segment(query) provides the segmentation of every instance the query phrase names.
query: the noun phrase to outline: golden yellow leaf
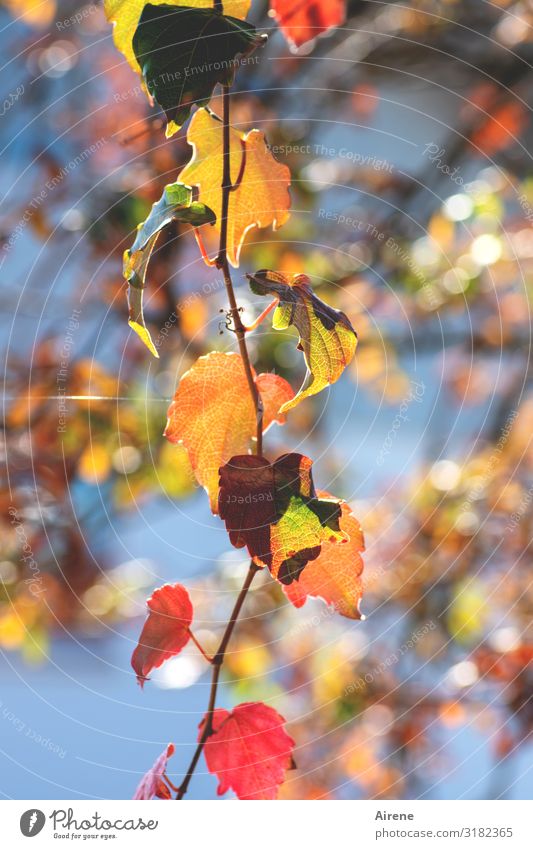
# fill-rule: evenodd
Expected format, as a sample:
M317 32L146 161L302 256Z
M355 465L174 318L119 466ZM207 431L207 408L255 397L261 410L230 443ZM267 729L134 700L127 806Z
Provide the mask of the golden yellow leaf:
M140 74L141 71L133 51L132 40L146 0L104 0L104 8L108 20L114 24L113 35L115 45L119 51L123 53L133 70ZM251 0L225 0L224 5L224 13L235 18L244 19L249 11ZM214 5L213 0L156 0L151 0L152 5L184 6L198 8L210 8Z
M247 232L254 227L262 228L272 225L275 230L284 224L289 217L290 195L288 190L290 183L290 172L288 167L276 161L268 149L262 132L256 129L245 134L230 128L230 166L232 182L239 185L230 195L228 218L228 238L227 251L229 262L238 268L240 251ZM215 229L220 232L222 217L223 133L223 121L203 107L194 114L186 136L193 149L193 157L181 173L178 179L198 187L200 200L216 213Z

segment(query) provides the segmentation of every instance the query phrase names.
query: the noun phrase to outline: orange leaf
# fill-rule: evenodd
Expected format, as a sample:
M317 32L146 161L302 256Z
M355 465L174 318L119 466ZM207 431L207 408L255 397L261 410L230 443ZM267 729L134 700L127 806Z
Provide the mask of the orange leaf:
M193 609L187 590L179 584L174 585L165 585L154 592L147 602L149 613L140 635L139 642L132 655L131 663L141 687L152 669L160 667L164 661L178 654L191 638L189 629L193 618Z
M286 771L292 766L292 753L295 743L283 728L285 720L272 708L262 703L241 703L230 713L222 708L213 712L213 733L205 744L205 758L209 772L217 775L219 782L217 792L219 796L232 789L239 799L271 800L276 798L279 786L283 783ZM200 727L202 733L205 718Z
M288 189L290 184L290 172L288 167L277 162L267 147L263 133L256 128L245 134L230 128L230 167L232 182L239 186L230 194L228 216L228 259L234 267L238 267L240 251L246 234L250 229L272 226L276 229L284 224L289 217L290 197ZM220 119L203 107L194 114L188 129L187 138L193 149L193 157L180 174L178 179L199 188L199 201L210 207L216 215L215 229L220 232L222 216L223 138L223 125Z
M296 47L300 46L333 28L343 24L346 14L346 0L271 0L271 13L280 27L287 40Z
M341 507L342 513L339 523L340 527L349 537L349 542L341 547L324 540L319 557L308 564L301 574L298 580L283 588L285 594L295 607L302 607L308 597L318 597L334 607L339 614L352 619L361 619L359 605L363 592L363 584L361 578L363 570L363 562L360 552L365 550L363 533L360 524L352 514L348 505L344 502ZM332 497L327 493L318 493L322 497Z
M217 513L217 504L219 468L234 455L248 451L256 432L256 414L247 381L242 358L236 353L213 352L200 358L181 379L173 401L169 408L165 435L171 442L183 444L187 450L198 482L205 488L209 496L212 512ZM292 398L294 394L289 384L280 376L272 374L262 374L256 377L256 384L263 400L264 408L263 431L275 421L282 425L286 417L278 412L280 407Z
M244 455L233 457L220 471L219 512L226 525L232 544L238 548L246 546L252 558L260 565L266 565L276 579L285 585L295 581L308 562L319 557L323 540L345 542L349 537L338 527L341 510L339 501L331 498L319 499L316 494L311 474L312 460L300 454L285 454L272 463L263 457Z

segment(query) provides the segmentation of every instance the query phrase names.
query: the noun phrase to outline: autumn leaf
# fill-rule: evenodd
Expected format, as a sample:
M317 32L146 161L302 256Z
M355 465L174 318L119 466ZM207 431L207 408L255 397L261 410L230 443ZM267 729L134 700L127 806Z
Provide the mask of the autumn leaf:
M491 109L491 113L485 122L471 135L471 143L478 153L482 153L490 157L510 146L524 133L528 122L528 116L526 108L519 102L507 102Z
M302 606L309 596L323 599L328 605L332 605L338 613L348 618L357 620L361 618L359 607L363 592L363 585L361 577L363 570L363 562L361 554L365 549L362 528L347 504L343 503L341 507L340 528L349 538L349 542L341 546L324 541L319 556L307 565L297 581L283 587L286 597L298 608ZM319 497L332 497L327 493L319 492Z
M129 285L128 295L129 311L129 325L137 334L155 357L160 358L144 320L143 305L143 294L148 264L159 234L166 225L173 221L178 221L198 227L206 223L215 224L215 214L203 204L193 200L193 191L191 187L178 182L165 186L162 196L153 206L146 220L138 225L136 239L131 249L125 251L123 261L123 274Z
M133 70L140 74L141 70L134 53L132 40L145 4L145 0L104 0L104 9L108 20L114 24L113 35L115 45L119 51L123 53ZM153 0L152 5L158 6L163 5L175 7L185 6L187 7L213 9L215 0L162 0ZM224 12L236 18L244 19L248 13L251 0L224 0Z
M273 315L273 327L281 331L292 325L298 330L300 337L298 348L303 351L308 373L303 385L294 398L283 405L282 412L288 411L305 398L316 394L329 385L337 381L346 367L352 361L357 345L357 335L346 315L325 303L313 293L308 276L301 274L288 275L272 271L261 270L252 275L247 275L252 291L259 295L272 295L280 301Z
M266 41L266 36L257 34L255 27L244 21L222 14L214 9L164 6L159 6L148 3L143 10L133 37L133 49L149 93L165 112L168 123L166 134L170 138L187 119L193 106L205 106L209 101L216 84L232 85L239 57L245 57Z
M290 172L288 167L277 162L266 145L264 134L256 129L243 133L230 128L230 170L234 188L229 199L227 245L228 259L234 267L238 267L240 251L247 232L255 227L262 228L272 225L274 229L281 227L289 217L290 197L288 189L290 184ZM186 137L193 148L193 156L179 176L180 180L198 187L200 199L215 212L217 220L215 228L220 233L222 215L223 139L223 124L217 116L205 109L200 109L193 115Z
M279 787L285 779L285 772L293 765L292 754L295 744L284 728L285 719L272 708L260 702L240 704L230 712L221 708L214 711L212 720L213 734L208 738L204 749L207 766L210 773L217 775L219 782L216 794L221 795L232 789L240 800L271 800L276 798ZM201 738L205 718L200 727Z
M330 497L326 499L317 497L311 474L312 462L308 457L294 453L281 456L272 464L265 457L244 455L233 457L220 471L219 512L226 525L232 543L236 548L247 547L250 554L258 564L267 566L275 578L283 584L289 584L298 579L306 564L319 556L323 541L339 543L347 541L348 536L340 527L341 505L339 501Z
M133 797L134 800L151 800L155 797L166 800L170 799L170 791L169 786L165 783L164 778L169 758L174 754L175 748L171 742L143 777L140 782Z
M271 0L270 5L272 15L280 27L287 40L296 47L300 46L333 28L342 25L346 16L346 0Z
M183 444L187 449L197 480L207 491L213 512L217 511L219 468L235 454L240 454L248 451L256 432L256 414L247 381L242 358L236 353L213 352L198 359L189 371L182 377L169 410L165 435L171 442ZM254 379L264 404L263 430L267 429L275 420L282 425L286 418L279 413L279 408L293 396L292 388L282 377L272 374L261 374Z
M149 613L140 635L139 642L132 655L131 664L142 687L150 671L161 666L163 662L179 653L190 639L190 627L193 616L193 609L187 590L179 584L169 585L167 584L153 592L147 603Z
M31 26L42 28L50 27L56 15L56 4L55 0L3 0L3 5L8 8L10 12L16 20Z

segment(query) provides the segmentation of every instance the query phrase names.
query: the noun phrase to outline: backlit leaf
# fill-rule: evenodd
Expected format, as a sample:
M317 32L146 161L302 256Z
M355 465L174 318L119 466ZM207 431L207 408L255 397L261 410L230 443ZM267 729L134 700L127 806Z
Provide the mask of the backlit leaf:
M123 261L123 274L129 285L128 295L129 311L129 325L138 335L154 356L158 358L159 354L152 340L148 329L145 324L143 310L143 291L145 287L147 268L159 234L166 225L173 221L178 221L198 227L206 223L214 224L215 220L214 212L201 203L193 201L193 192L191 187L178 182L165 186L162 196L153 206L146 220L138 225L136 238L131 249L125 251Z
M270 4L271 12L288 41L295 46L298 47L335 27L342 25L346 15L346 0L271 0Z
M209 101L216 84L232 84L239 57L248 55L265 41L266 36L259 36L251 24L220 13L212 9L153 5L149 2L144 8L133 38L133 48L149 93L165 112L168 122L166 136L171 137L187 119L193 106L205 106Z
M228 216L228 259L234 267L238 267L240 250L247 232L251 229L272 226L276 229L284 224L289 217L290 197L288 189L290 184L290 172L287 166L277 162L267 147L263 133L255 129L245 134L230 128L230 166L232 182L239 186L230 194ZM179 176L180 180L199 187L199 198L215 212L217 220L215 228L220 233L222 210L223 142L223 125L218 117L206 109L200 109L193 116L186 137L193 148L193 157Z
M169 758L174 754L175 748L173 744L169 744L163 752L157 759L153 765L142 778L133 797L134 800L151 800L155 797L166 800L170 799L170 790L163 777L166 770Z
M179 584L171 585L167 584L153 592L147 603L149 613L140 635L139 642L132 655L131 663L142 688L150 671L161 666L163 662L179 653L189 640L190 636L189 630L193 616L193 609L187 590Z
M145 0L104 0L104 8L108 20L114 23L113 36L116 47L125 56L133 70L140 74L141 71L133 50L133 37L145 4ZM153 0L152 5L163 5L175 7L184 6L195 8L205 8L212 9L214 5L214 0L172 0ZM224 12L236 18L245 18L249 10L251 0L224 0Z
M285 720L272 708L260 702L239 704L231 713L223 709L215 709L213 716L213 733L206 742L204 752L209 772L217 775L219 782L217 793L221 795L232 789L240 800L271 800L276 798L279 787L285 779L285 772L293 765L292 754L295 743L283 728Z
M265 457L243 455L233 457L220 471L219 512L226 525L232 543L236 548L247 547L250 554L258 564L268 566L273 576L283 584L289 584L298 579L306 564L319 556L322 543L327 540L338 543L347 541L349 536L340 528L341 502L330 497L326 499L317 497L311 474L312 461L307 457L294 453L281 456L272 464Z
M307 377L297 395L283 406L282 412L286 412L306 397L316 394L339 379L345 367L352 361L357 345L357 335L346 315L325 303L312 292L308 276L302 274L288 275L271 271L261 270L252 275L247 275L253 292L259 295L270 295L280 299L273 315L273 327L281 331L292 325L298 330L300 337L298 348L303 352L308 371Z
M235 454L243 453L249 450L256 433L256 416L241 356L235 353L213 352L200 358L181 379L168 413L168 419L165 435L171 442L183 444L187 449L197 480L208 492L212 511L217 512L217 500L219 480L219 468ZM256 384L262 398L264 407L263 431L275 421L282 424L286 419L279 411L280 407L293 396L292 388L282 377L272 374L262 374L256 377Z
M295 607L301 607L309 597L318 597L334 607L336 611L347 618L360 619L359 605L363 592L363 585L361 577L363 569L363 561L360 553L365 550L363 534L359 523L352 514L348 505L343 502L339 528L349 536L349 542L341 546L323 541L319 557L306 565L298 580L283 588L286 595ZM328 497L328 493L318 493L322 497Z

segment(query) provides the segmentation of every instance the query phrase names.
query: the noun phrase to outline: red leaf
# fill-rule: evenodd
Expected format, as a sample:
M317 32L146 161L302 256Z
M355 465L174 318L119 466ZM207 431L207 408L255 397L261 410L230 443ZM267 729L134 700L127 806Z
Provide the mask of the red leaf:
M170 791L167 785L163 780L163 776L166 770L168 759L174 754L175 748L171 742L145 774L141 780L133 797L134 800L150 800L156 797L166 799L170 799Z
M344 22L346 14L346 0L271 0L271 12L289 42L298 47L324 33L333 27L340 26Z
M285 771L291 767L294 741L283 728L285 720L273 708L258 702L238 705L231 713L223 709L216 709L213 714L213 733L206 742L204 752L209 772L217 775L219 782L217 793L221 795L232 789L239 799L276 799L278 788L284 781ZM200 737L203 729L204 720L200 726Z
M160 667L164 661L179 653L187 643L190 637L189 628L192 622L193 610L187 590L179 584L165 585L154 592L147 602L149 614L141 633L138 644L132 655L131 663L141 687L152 669Z

